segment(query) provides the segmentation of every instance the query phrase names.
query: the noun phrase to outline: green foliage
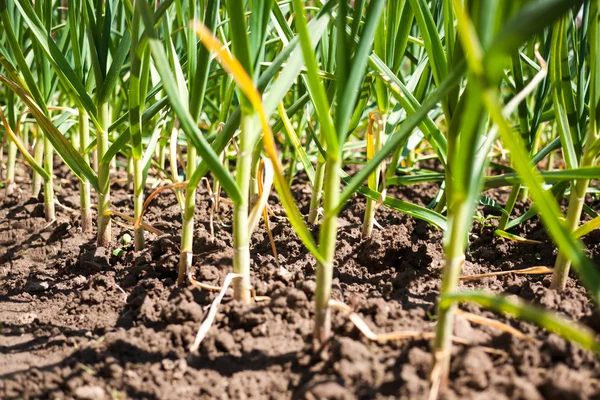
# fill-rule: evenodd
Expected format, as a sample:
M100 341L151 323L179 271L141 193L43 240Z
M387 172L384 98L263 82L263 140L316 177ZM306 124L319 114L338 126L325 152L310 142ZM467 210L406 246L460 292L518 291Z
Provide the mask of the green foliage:
M251 200L258 195L259 162L268 157L273 165L273 180L288 221L317 262L316 339L323 342L330 336L328 311L335 253L338 215L354 196L370 199L371 219L377 219L377 207L387 207L424 221L444 232L445 261L435 344L436 360L447 373L454 309L457 302L469 301L538 324L596 352L599 348L592 334L582 327L521 302L482 293L462 293L456 290L474 218L491 228L496 217L481 214L486 206L500 216L496 234L511 240L523 240L511 230L538 215L559 251L552 288L564 287L571 265L597 305L600 300L600 275L578 239L600 226L600 218L584 202L599 174L600 124L599 0L587 0L580 26L574 20L583 0L494 1L428 0L314 1L172 0L159 3L146 1L69 0L67 11L56 1L0 0L0 105L5 115L2 131L12 132L10 146L47 182L51 180L53 148L82 183L95 188L99 197L99 221L110 217L110 166L115 159L131 161L134 199L133 236L137 251L144 248L143 215L148 176L170 182L182 209L180 284L192 266L195 191L210 172L216 190L222 188L233 205L234 266L246 281L234 291L249 293L249 240L258 215ZM287 183L305 175L313 190L309 222L322 215L317 239L301 214ZM424 184L438 191L427 207L396 196L395 188ZM24 113L33 117L47 141L44 160L27 147L33 130L16 117ZM376 150L367 156L369 114L378 113L383 120ZM506 204L492 199L484 190L508 186L512 192ZM514 218L513 208L520 199L528 210ZM558 204L564 198L570 203L565 217ZM594 219L581 226L583 211ZM90 167L89 156L96 149L96 165Z

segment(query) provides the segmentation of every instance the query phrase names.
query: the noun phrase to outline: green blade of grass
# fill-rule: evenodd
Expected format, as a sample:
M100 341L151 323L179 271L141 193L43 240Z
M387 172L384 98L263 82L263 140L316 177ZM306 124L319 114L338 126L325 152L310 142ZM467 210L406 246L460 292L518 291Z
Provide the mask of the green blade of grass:
M288 139L291 143L302 164L311 184L311 186L314 182L315 172L313 166L300 142L300 141L284 108L282 102L278 108L280 117L283 122L284 127L284 131Z
M547 183L551 183L581 179L597 179L600 175L600 167L582 167L574 169L546 171L542 171L539 173L542 179ZM495 188L505 186L510 186L521 183L522 181L517 174L513 173L487 177L485 179L485 188Z
M587 327L577 322L556 313L550 312L542 308L530 305L520 300L500 295L491 294L479 291L451 293L444 296L440 301L440 308L448 308L453 304L459 302L471 302L476 303L484 307L500 313L533 323L549 331L557 334L565 339L576 343L580 345L584 348L592 351L598 355L600 352L600 343L597 342L593 331Z
M359 89L363 81L366 69L367 61L371 51L376 30L383 11L384 4L384 0L372 0L368 6L363 29L360 39L355 49L354 55L349 66L349 73L346 80L338 80L338 103L336 109L335 124L336 132L338 136L338 143L344 143L346 138L348 125L359 94ZM338 52L343 51L338 48Z
M415 204L391 197L386 196L381 203L390 208L426 222L435 226L436 226L442 230L447 230L447 221L445 217L435 211ZM367 186L362 185L357 188L357 192L370 199L376 201L381 201L382 197L382 193L368 188ZM349 182L352 178L342 170L340 170L342 181Z
M563 58L568 50L563 47L566 46L565 35L566 37L566 25L567 19L563 18L555 27L553 32L552 49L550 64L550 75L554 88L552 95L554 104L555 117L562 147L567 167L572 169L578 167L578 158L572 133L569 126L569 108L565 98L569 96L565 92L570 90L570 78L566 85L563 83Z
M425 0L409 0L413 12L421 33L430 62L435 82L439 86L446 78L448 74L448 64L445 51L441 41L441 37L435 24L430 8Z
M107 102L112 91L116 86L126 58L129 53L131 42L130 32L127 30L121 40L115 54L113 55L113 59L108 72L105 78L102 87L98 90L96 101L100 104Z

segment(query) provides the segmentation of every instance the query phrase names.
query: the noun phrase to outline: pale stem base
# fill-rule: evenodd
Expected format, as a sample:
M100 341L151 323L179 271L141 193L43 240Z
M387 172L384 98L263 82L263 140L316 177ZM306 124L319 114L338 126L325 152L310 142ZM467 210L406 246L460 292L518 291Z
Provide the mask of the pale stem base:
M54 152L51 144L48 139L44 138L44 143L45 154L44 161L44 168L47 173L49 177L47 181L44 182L44 197L45 217L48 222L55 220L54 188L53 187L53 158Z
M571 193L567 214L567 225L570 232L574 231L577 227L579 223L585 199L585 193L590 182L586 180L577 181L577 182ZM571 262L562 251L559 251L555 264L552 278L551 287L552 289L563 290L566 288ZM583 193L583 196L579 196L578 193Z
M109 146L108 135L107 131L109 126L109 118L108 104L103 104L98 107L98 118L104 131L97 134L97 148L96 157L99 163L98 170L98 182L99 186L98 201L98 231L97 242L98 246L104 247L108 246L112 238L111 225L111 219L110 215L105 215L110 209L110 163L102 163L101 161Z
M43 162L44 146L44 141L42 136L39 132L35 140L34 150L34 158L37 164L42 166ZM43 181L42 177L37 172L33 171L32 176L32 197L37 198L41 190Z
M143 173L143 160L132 157L134 194L134 217L137 222L139 220L143 210L144 198ZM136 252L144 249L144 230L140 223L135 225L134 236L134 244Z
M15 143L10 140L8 146L7 169L7 175L6 177L7 183L5 191L7 196L13 194L16 186L15 179L16 158L17 152L17 147Z

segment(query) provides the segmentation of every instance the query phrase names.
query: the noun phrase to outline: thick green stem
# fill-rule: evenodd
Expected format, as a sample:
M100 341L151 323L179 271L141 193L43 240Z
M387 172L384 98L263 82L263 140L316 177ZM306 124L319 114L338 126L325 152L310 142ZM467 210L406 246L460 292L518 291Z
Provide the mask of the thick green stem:
M116 172L117 170L117 168L116 157L112 157L109 164L109 171L112 172ZM109 135L110 139L110 142L112 142L113 142L116 140L116 136L114 135ZM112 122L112 119L109 119L109 124L111 120ZM110 145L111 144L109 142L109 147Z
M135 187L134 186L134 160L133 156L129 156L127 160L127 169L126 167L127 175L127 185L130 190Z
M161 140L159 144L158 155L158 161L159 167L161 170L165 170L166 152L165 150L167 142L163 140Z
M92 152L91 156L91 160L92 168L95 170L93 171L97 171L99 170L98 151L94 152Z
M377 202L371 199L367 199L366 207L364 217L362 228L362 239L366 239L370 237L373 231L375 211L376 210ZM377 190L372 188L370 189Z
M29 137L29 133L27 129L23 128L22 131L22 135L21 139L24 147L28 150L30 149Z
M52 145L45 135L44 137L44 168L48 175L48 179L44 183L44 195L45 217L47 222L53 221L55 218L54 189L53 186L53 159L54 151Z
M110 211L110 163L102 163L101 161L109 146L108 135L108 128L110 124L110 116L107 102L98 106L98 119L103 130L97 134L97 159L99 160L98 171L98 183L99 187L98 196L98 233L97 240L98 246L107 247L111 240L111 216L105 214Z
M325 174L325 159L319 154L316 166L315 173L315 177L312 196L311 197L310 207L308 217L308 222L312 224L316 224L318 222L319 210L321 203L322 193Z
M572 185L567 214L567 229L572 232L578 227L584 203L586 192L589 184L589 180L578 180ZM559 251L555 264L551 284L551 288L561 290L565 289L570 269L571 261L562 251ZM582 165L582 167L588 166L590 165Z
M445 258L440 294L441 297L447 294L455 291L465 260L465 241L468 229L470 218L469 212L472 210L467 201L462 201L449 205L448 213L449 217L444 246ZM443 383L447 380L449 369L454 321L454 306L438 310L438 318L434 343L434 352L435 364L442 379Z
M435 207L434 210L439 213L442 213L444 209L446 206L446 192L444 188L443 187L439 190L444 190L440 197L438 202Z
M169 162L171 173L171 178L174 183L180 181L178 172L177 155L177 146L178 128L174 126L171 129L169 145ZM175 192L177 200L181 210L183 220L185 220L184 214L185 204L185 196L182 190L177 189ZM188 140L188 145L192 142ZM188 170L189 173L189 167Z
M141 114L144 105L140 98L144 96L144 77L140 78L143 74L142 59L148 57L148 53L144 52L143 48L138 46L138 31L140 23L138 15L134 16L132 30L134 38L131 45L132 65L132 73L130 81L129 114L132 151L127 166L128 184L133 187L134 197L134 247L136 251L140 251L144 249L144 231L142 225L142 216L144 200L144 181L143 148L141 130Z
M261 154L263 147L261 142L256 145L253 151L252 157L251 180L249 191L249 198L251 198L258 195L258 172L261 158Z
M193 243L194 217L196 201L196 188L187 187L186 189L182 219L181 250L177 283L181 285L185 280L188 271L192 264L193 252ZM189 178L193 173L196 167L197 159L197 151L189 137L187 143L187 161L186 176Z
M597 55L600 36L598 32L598 2L592 2L590 11L591 19L589 30L590 54L590 112L589 131L586 135L584 148L582 153L580 167L587 167L595 165L597 152L595 149L599 139L599 117L600 69ZM571 192L567 214L567 227L572 233L579 224L586 193L590 181L582 179L571 183ZM565 289L570 267L571 261L563 251L559 250L552 279L551 288L561 290ZM573 132L573 127L577 127L569 121L572 136L578 131ZM567 110L570 116L569 100L566 95ZM563 85L570 85L570 83L563 80ZM566 56L563 60L563 68L565 63ZM563 75L569 71L563 71Z
M338 224L337 219L337 213L334 211L339 199L340 183L339 169L341 168L341 161L328 155L326 167L324 186L323 209L323 216L319 238L319 250L325 262L317 264L315 303L315 318L314 337L318 343L325 344L331 335L331 320L329 306L332 282L337 231Z
M80 201L81 223L82 231L87 233L92 231L91 197L89 182L85 177L80 180ZM79 110L79 148L85 162L89 164L89 154L82 154L89 145L89 121L88 116L84 108L80 107Z
M34 148L34 158L37 164L41 166L43 162L44 146L44 141L43 137L39 131L36 136ZM41 190L43 180L42 176L38 173L34 171L32 178L32 197L37 198Z
M13 194L16 186L15 178L16 172L17 149L17 144L8 136L8 156L6 192L6 196ZM16 126L15 110L14 101L14 97L11 93L7 97L8 102L8 106L7 110L9 118L9 125ZM6 132L5 135L9 135Z
M13 141L9 139L8 142L7 172L6 181L7 181L6 188L6 195L10 195L13 193L16 186L15 181L16 157L17 155L17 146Z
M243 110L241 122L241 128L239 150L236 167L236 180L241 194L242 200L239 204L234 204L233 215L233 269L235 273L242 275L242 279L237 279L234 284L234 295L236 300L248 303L251 301L250 290L250 253L249 249L251 232L248 223L248 210L249 206L248 202L252 164L253 135L253 114L247 110Z
M529 191L527 187L521 187L520 192L519 190L518 200L522 202L526 201L528 199L529 195Z
M134 202L134 216L136 223L134 229L134 243L136 252L144 249L144 230L141 224L141 218L144 201L143 162L141 158L132 157L133 169Z

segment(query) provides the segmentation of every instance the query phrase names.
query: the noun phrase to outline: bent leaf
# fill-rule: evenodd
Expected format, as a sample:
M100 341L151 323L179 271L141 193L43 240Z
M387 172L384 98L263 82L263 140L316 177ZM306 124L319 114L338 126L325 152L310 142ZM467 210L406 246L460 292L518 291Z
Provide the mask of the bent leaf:
M25 103L51 143L53 147L60 156L79 179L85 177L96 190L98 190L98 178L96 174L72 145L62 134L45 114L38 105L24 90L11 80L0 74L0 82L4 83L8 88L12 91Z
M542 308L530 305L520 300L511 298L501 295L496 295L487 293L479 291L451 293L444 296L440 301L440 308L449 308L453 303L468 302L476 303L484 307L503 314L534 323L549 331L557 334L565 339L579 344L584 348L600 354L600 344L596 340L594 332L589 328L575 321L556 313L548 311Z

